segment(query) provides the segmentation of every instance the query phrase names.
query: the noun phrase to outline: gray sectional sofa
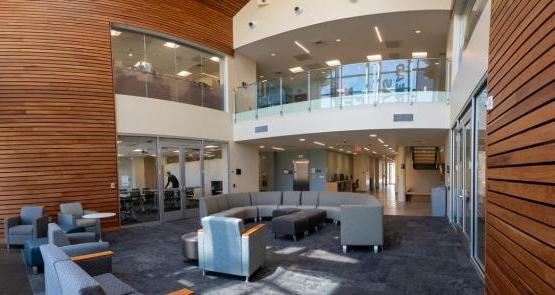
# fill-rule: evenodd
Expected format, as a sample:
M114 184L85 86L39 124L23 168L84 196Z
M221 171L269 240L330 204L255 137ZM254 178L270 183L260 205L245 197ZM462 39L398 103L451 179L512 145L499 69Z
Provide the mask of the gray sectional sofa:
M326 211L327 218L341 224L341 244L345 253L348 246L374 246L375 253L383 244L383 206L374 196L357 193L334 192L292 191L278 192L262 192L238 193L207 197L200 200L200 218L210 215L246 219L260 220L264 218L272 217L273 211L279 208L298 208L303 209L318 208Z

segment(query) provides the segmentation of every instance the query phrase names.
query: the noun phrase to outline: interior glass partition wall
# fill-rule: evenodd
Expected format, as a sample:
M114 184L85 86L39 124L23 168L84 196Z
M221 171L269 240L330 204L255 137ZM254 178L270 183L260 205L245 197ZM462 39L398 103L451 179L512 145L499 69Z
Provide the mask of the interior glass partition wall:
M461 115L452 131L452 139L453 171L452 179L453 187L451 195L452 213L452 221L468 240L469 244L467 251L481 272L484 270L485 216L486 180L486 135L487 115L486 104L488 95L485 82L470 100L465 110Z
M114 74L115 93L120 94L168 100L221 110L225 110L224 98L223 63L223 56L206 52L176 40L147 34L117 27L112 27L112 50Z
M159 220L165 221L189 217L198 215L199 198L228 192L228 153L227 144L218 142L167 138L130 136L118 136L118 159L119 189L121 220L122 225Z

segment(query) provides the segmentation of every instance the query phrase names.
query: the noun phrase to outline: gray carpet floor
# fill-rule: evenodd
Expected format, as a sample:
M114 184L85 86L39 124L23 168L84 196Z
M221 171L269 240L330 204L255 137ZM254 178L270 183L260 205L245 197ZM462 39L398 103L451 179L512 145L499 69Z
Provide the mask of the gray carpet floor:
M180 240L181 234L196 230L199 226L197 219L189 219L155 225L139 226L104 236L110 242L115 253L113 264L113 274L145 294L160 294L185 287L193 290L199 294L481 294L483 289L482 283L472 266L469 258L465 251L466 245L449 225L446 219L429 217L384 216L385 243L383 252L375 255L370 247L352 248L346 256L341 253L339 226L329 224L321 230L295 242L289 238L273 239L271 232L267 230L267 256L265 267L255 273L249 283L244 283L244 278L212 273L203 276L194 262L183 261ZM34 290L36 294L42 292L35 282Z

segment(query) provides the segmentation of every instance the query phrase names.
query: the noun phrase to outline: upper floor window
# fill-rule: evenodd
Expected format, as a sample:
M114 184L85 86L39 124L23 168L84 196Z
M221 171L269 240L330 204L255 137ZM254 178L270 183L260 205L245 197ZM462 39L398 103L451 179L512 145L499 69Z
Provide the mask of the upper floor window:
M118 28L112 28L112 43L115 93L168 100L201 106L225 111L224 94L224 82L222 78L223 68L223 57L206 52L176 41L142 33Z

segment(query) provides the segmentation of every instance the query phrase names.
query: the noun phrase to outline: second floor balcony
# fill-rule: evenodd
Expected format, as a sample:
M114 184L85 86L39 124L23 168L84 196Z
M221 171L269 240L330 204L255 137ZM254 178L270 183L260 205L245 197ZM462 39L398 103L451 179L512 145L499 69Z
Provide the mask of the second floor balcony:
M400 103L406 104L425 103L448 103L449 60L444 59L401 59L342 65L340 66L312 70L268 80L261 80L256 83L235 89L235 122L257 119L264 116L281 115L297 112L309 112L314 110L335 108L339 109L367 105L379 106L383 104Z

